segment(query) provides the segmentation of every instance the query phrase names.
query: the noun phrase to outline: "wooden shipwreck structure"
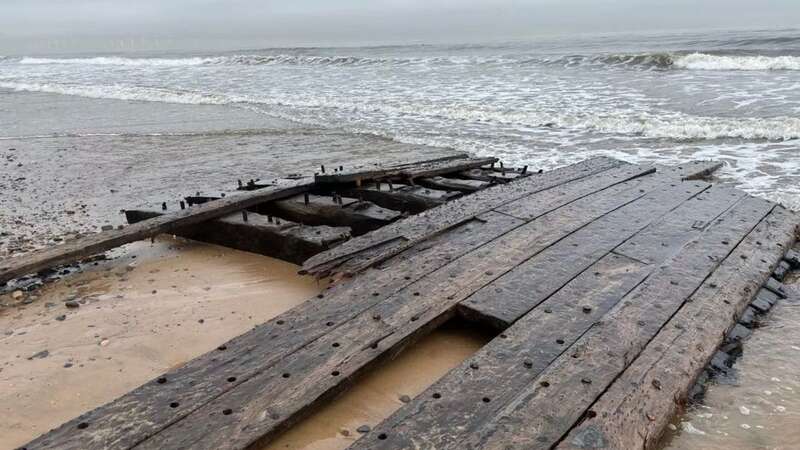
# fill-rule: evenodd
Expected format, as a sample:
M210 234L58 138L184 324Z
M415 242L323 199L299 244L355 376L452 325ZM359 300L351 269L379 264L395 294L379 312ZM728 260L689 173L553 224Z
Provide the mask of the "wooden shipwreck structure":
M718 165L701 161L680 166L642 166L600 157L544 173L500 167L496 159L461 156L433 161L354 169L324 168L313 177L264 183L253 181L220 198L194 196L177 212L128 211L130 226L1 263L0 282L164 232L301 262L303 273L337 280L322 294L99 408L72 420L27 444L25 449L243 449L267 443L369 371L454 316L495 328L497 337L355 442L353 449L623 449L652 447L740 316L765 310L782 295L780 283L770 276L800 262L791 251L800 218L783 207L704 180Z

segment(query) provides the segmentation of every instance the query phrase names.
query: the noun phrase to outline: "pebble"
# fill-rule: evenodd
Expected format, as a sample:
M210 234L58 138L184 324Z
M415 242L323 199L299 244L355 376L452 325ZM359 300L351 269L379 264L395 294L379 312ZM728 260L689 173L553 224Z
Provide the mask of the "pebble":
M408 395L403 395L399 397L399 400L403 403L408 403L412 400L411 399Z
M60 321L64 321L66 319L66 315L63 315L63 314L56 317L55 316L55 320Z
M48 350L45 350L38 352L29 357L28 360L38 359L42 359L47 357L49 356L49 352Z
M368 425L362 425L358 427L356 431L363 434L364 433L369 433L367 432L371 431L371 427Z
M748 415L750 414L750 410L745 406L741 406L740 405L739 410L742 415Z
M65 306L68 308L76 308L80 307L80 305L77 301L71 300L65 302Z
M750 425L746 424L741 424L740 427L744 429L750 429L751 427Z
M707 434L703 431L694 427L691 423L692 422L683 422L682 427L686 432L690 434L700 435L704 435Z
M23 296L23 292L21 290L17 290L12 293L12 299L17 300Z
M109 344L109 340L108 339L104 339L98 344L103 347L104 347L108 345Z

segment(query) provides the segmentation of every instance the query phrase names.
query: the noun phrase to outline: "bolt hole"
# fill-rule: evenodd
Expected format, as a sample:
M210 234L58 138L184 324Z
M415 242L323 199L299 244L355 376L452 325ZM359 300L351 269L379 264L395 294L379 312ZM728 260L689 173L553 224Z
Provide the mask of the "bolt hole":
M167 378L165 377L160 377L157 379L157 383L160 384L165 384L167 382Z
M550 383L546 381L541 381L540 384L542 387L549 387L550 385Z
M338 342L334 342L332 345L332 347L336 347L335 348L340 346L340 345Z
M326 326L333 326L334 322L330 321L328 322L326 322Z
M386 440L388 436L384 433L382 433L378 435L378 439L381 440Z
M420 296L420 293L419 292L415 292L414 291L413 296Z
M177 402L172 402L168 405L172 408L177 408L179 405L179 403Z
M564 340L562 339L558 339L557 338L556 343L560 345L563 344L564 344Z
M372 295L373 296L377 297L378 296L381 294L378 292L373 292Z
M235 377L228 377L227 380L229 382L234 382L238 379Z
M331 375L334 376L339 376L340 374L340 372L338 371L335 371L331 372Z
M228 408L222 411L223 415L228 415L232 414L232 409Z
M227 349L227 346L226 345L222 345L218 347L218 350L223 351Z
M290 377L290 373L283 373L282 376L284 378L288 378Z
M591 410L590 409L587 413L587 417L590 418L595 418L597 414L595 411Z
M79 429L84 429L88 428L89 424L85 422L82 422L77 425L78 430Z
M435 399L439 399L441 398L441 394L439 393L433 393L432 397Z
M413 316L410 320L413 322L419 319L418 318L417 316Z
M484 403L488 403L492 400L488 397L483 397L482 400Z
M282 325L286 322L283 320L278 320L275 322L279 325Z

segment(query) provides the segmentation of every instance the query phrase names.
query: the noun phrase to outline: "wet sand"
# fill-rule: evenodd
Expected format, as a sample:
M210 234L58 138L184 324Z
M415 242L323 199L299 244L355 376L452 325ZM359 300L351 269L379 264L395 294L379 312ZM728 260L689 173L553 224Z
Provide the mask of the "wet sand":
M163 238L155 241L130 244L117 259L104 261L82 273L44 287L34 293L35 300L30 303L0 309L0 430L0 448L14 448L76 416L114 399L160 374L210 350L238 335L317 294L323 287L311 278L296 275L297 266L270 258L199 243ZM80 307L70 309L64 303L72 298ZM8 293L0 301L11 303Z
M405 350L395 359L376 368L356 380L351 388L278 437L275 441L263 446L260 450L338 450L345 449L363 434L376 425L440 378L478 350L492 339L492 335L473 326L458 322L449 322Z
M692 406L685 414L673 421L662 448L669 450L749 450L753 449L792 450L800 448L800 276L796 273L785 281L791 293L790 298L779 302L762 320L761 325L743 344L743 354L734 365L735 375L731 380L713 382L709 385L702 403Z

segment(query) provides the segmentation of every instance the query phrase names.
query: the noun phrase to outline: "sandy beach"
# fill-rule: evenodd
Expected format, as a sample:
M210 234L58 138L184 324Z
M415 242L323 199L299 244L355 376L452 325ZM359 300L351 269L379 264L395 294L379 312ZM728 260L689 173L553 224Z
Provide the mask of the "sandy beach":
M296 266L274 259L224 248L164 237L152 242L138 242L116 252L119 256L87 269L82 273L37 290L31 303L14 302L7 293L0 301L19 304L0 309L0 412L5 419L0 423L0 448L14 448L74 417L114 399L149 380L217 346L317 294L324 285L310 278L296 275ZM78 307L68 307L65 302L76 302Z

